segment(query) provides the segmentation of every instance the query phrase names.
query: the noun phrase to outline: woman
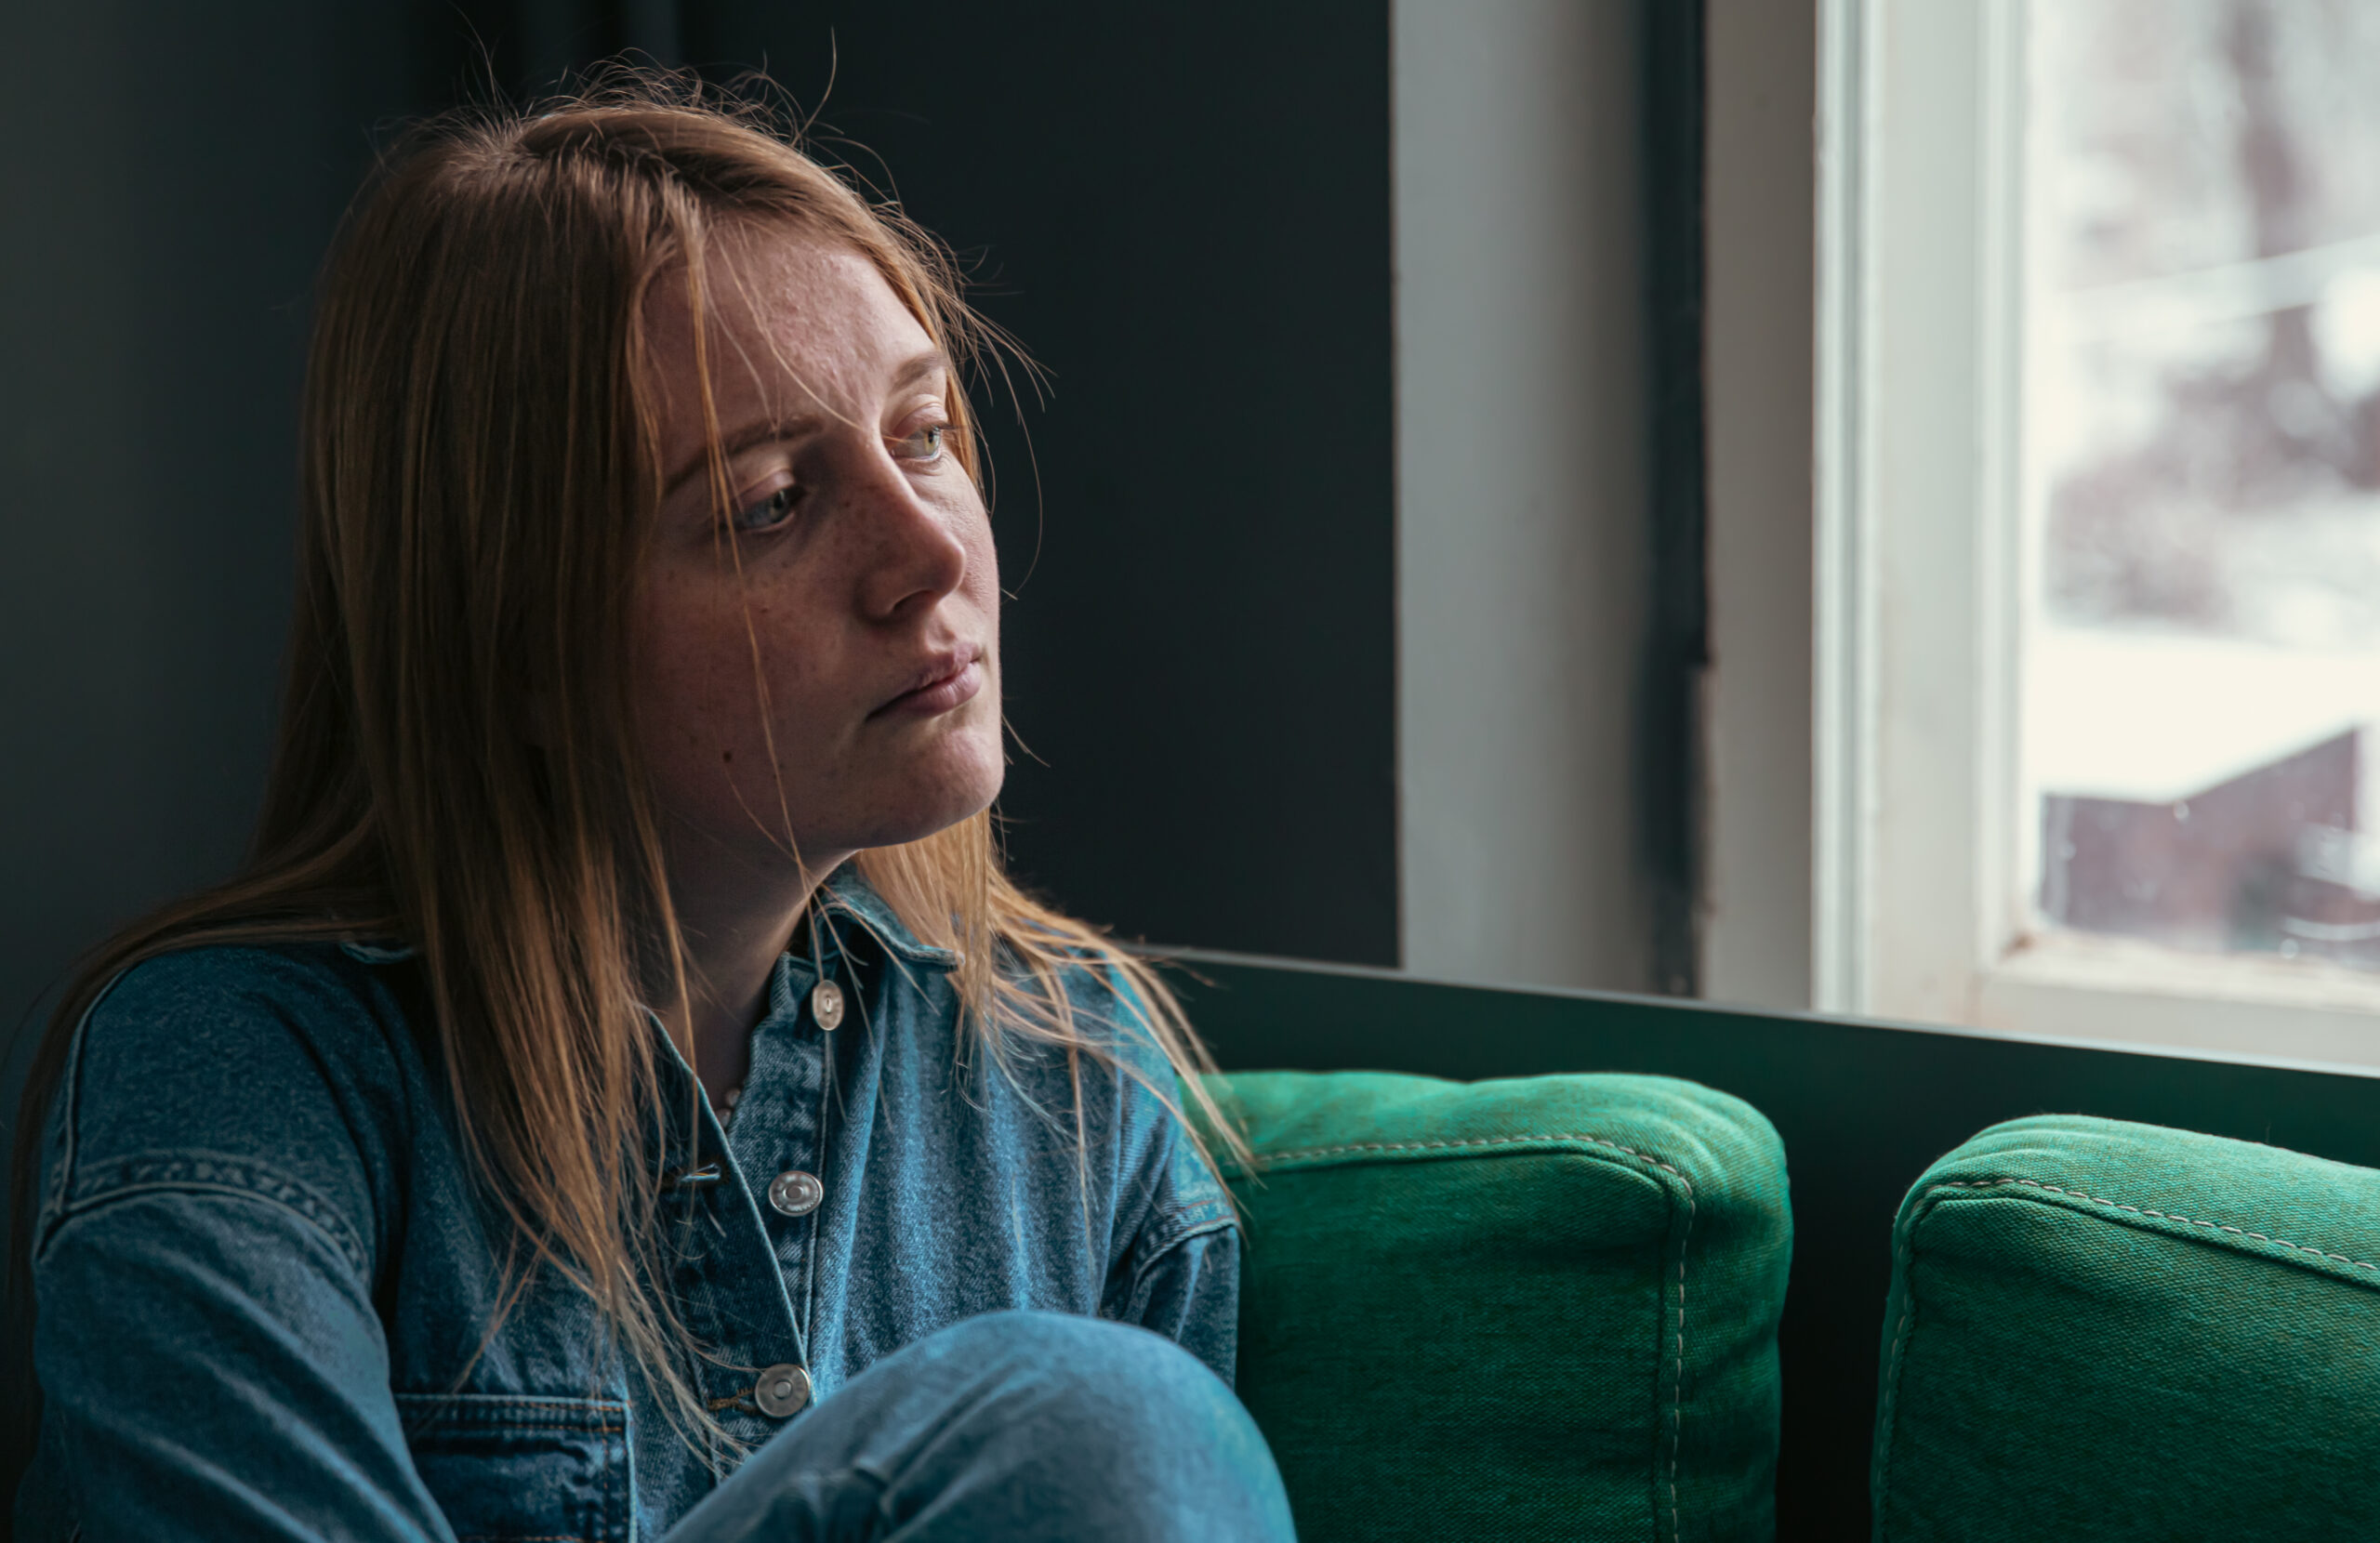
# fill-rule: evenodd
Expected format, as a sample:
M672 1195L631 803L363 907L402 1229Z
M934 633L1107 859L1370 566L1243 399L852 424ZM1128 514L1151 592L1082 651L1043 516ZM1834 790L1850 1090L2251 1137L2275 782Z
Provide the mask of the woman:
M1203 1057L1160 983L1093 931L1032 903L1001 876L987 810L1002 781L997 571L960 370L983 340L934 245L738 112L638 85L526 117L448 122L416 139L358 205L325 273L309 371L298 593L282 731L251 868L115 939L69 996L29 1089L20 1168L43 1405L39 1450L17 1500L20 1537L612 1539L1287 1537L1287 1510L1264 1445L1230 1393L1238 1252L1231 1206L1177 1109Z

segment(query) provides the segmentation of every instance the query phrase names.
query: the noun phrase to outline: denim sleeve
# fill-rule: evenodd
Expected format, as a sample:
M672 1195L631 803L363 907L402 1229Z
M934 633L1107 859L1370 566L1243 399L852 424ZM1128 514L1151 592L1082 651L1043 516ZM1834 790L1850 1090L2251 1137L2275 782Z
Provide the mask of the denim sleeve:
M1239 1235L1229 1220L1184 1236L1155 1255L1139 1273L1123 1318L1171 1339L1203 1362L1228 1385L1235 1381L1239 1275Z
M33 1261L35 1370L45 1396L36 1477L87 1539L452 1539L452 1532L416 1472L397 1411L372 1283L387 1209L384 1115L397 1096L371 1014L322 971L258 951L208 950L149 962L122 977L81 1025L45 1135L43 1198Z
M1094 978L1106 998L1095 1009L1117 1025L1116 1049L1136 1076L1120 1068L1116 1085L1130 1172L1121 1194L1120 1258L1104 1312L1172 1338L1230 1384L1236 1373L1240 1241L1232 1203L1171 1108L1152 1089L1174 1085L1175 1072L1149 1032L1147 1009L1126 979L1104 971Z
M168 1183L113 1200L70 1218L51 1234L36 1266L35 1365L45 1390L44 1455L58 1457L65 1500L89 1543L169 1537L205 1542L258 1539L452 1540L453 1533L415 1471L389 1386L385 1345L362 1277L342 1242L275 1194L176 1188Z

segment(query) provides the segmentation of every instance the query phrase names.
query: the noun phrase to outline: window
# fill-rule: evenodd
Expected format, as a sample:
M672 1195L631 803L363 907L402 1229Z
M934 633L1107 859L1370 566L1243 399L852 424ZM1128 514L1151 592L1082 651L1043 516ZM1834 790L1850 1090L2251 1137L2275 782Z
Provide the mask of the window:
M2196 1046L2216 1053L2380 1062L2380 9L2348 0L2036 0L1950 7L1912 0L1843 0L1827 10L1820 359L1818 976L1822 1007L2028 1033Z

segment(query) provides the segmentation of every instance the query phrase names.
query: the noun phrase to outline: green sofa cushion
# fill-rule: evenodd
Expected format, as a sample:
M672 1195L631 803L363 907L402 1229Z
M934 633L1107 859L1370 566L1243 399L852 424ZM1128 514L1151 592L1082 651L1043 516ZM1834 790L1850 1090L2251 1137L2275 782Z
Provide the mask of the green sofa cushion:
M2370 1536L2380 1531L2380 1172L2195 1133L2076 1116L2018 1119L1989 1129L1932 1166L1904 1201L1897 1228L1871 1477L1878 1539L2282 1539Z
M1463 1084L1377 1073L1256 1073L1218 1079L1263 1161L1261 1180L1234 1183L1247 1220L1237 1387L1278 1458L1304 1543L1414 1539L1752 1539L1770 1536L1780 1409L1776 1339L1791 1247L1783 1151L1769 1123L1742 1101L1682 1080L1630 1075L1565 1075Z

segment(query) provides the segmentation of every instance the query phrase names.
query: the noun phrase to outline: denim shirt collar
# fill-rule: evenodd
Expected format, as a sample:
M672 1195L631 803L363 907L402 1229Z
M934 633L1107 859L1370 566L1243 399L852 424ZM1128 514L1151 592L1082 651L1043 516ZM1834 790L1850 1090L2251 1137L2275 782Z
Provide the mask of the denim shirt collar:
M959 960L955 950L925 943L903 924L892 907L861 873L855 862L848 862L822 888L826 898L826 910L846 912L859 921L892 952L908 962L940 969L954 969Z

